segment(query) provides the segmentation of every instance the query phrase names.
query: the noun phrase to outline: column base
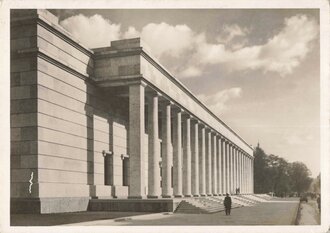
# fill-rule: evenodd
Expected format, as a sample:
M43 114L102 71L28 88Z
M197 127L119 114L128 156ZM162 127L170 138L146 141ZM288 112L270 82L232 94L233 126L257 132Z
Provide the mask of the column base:
M174 196L170 195L162 195L162 198L172 198Z
M201 197L205 197L207 195L205 194L200 194Z
M207 196L214 196L211 194L207 194Z
M146 199L146 196L128 196L128 199Z
M154 199L158 199L159 197L160 196L152 195L147 195L147 198Z
M190 194L185 194L184 197L192 197L192 195Z
M198 194L194 194L193 197L200 197L200 195Z
M176 194L178 195L174 195L174 197L178 198L182 198L183 196L184 195Z

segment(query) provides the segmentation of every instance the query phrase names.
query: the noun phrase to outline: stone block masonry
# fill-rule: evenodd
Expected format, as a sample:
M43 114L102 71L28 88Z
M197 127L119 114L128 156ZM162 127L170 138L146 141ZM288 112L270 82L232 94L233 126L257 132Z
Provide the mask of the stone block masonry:
M241 193L253 193L253 149L236 133L217 117L184 86L144 50L144 43L138 38L111 42L111 46L92 50L79 43L58 24L58 19L46 10L11 10L11 174L11 212L28 212L47 213L81 211L87 210L89 199L153 199L152 206L163 206L161 200L179 197L222 195L227 192L234 193L236 188L240 188ZM124 208L135 205L131 203Z

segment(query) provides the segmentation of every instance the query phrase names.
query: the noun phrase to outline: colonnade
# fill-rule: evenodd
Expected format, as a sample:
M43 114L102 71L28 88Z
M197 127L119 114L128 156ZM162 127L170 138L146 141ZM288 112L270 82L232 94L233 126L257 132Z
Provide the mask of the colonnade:
M253 193L253 157L215 130L178 106L155 91L146 90L146 83L141 82L129 86L129 137L130 171L129 198L157 198L223 195L227 193L234 194L238 192L242 194ZM145 100L147 100L148 108L148 167L146 168L144 163L145 149ZM159 135L159 117L161 117L161 135ZM145 177L148 172L148 181L145 185ZM162 141L160 151L159 137ZM158 116L160 110L162 116Z

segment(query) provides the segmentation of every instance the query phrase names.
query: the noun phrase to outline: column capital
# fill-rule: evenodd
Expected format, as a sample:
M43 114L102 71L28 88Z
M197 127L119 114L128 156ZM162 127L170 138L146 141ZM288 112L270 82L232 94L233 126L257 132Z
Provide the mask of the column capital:
M184 111L182 108L174 104L173 107L173 112L176 113L183 113Z
M211 135L212 133L215 137L216 136L218 135L217 131L216 131L212 129L211 131Z
M222 140L225 144L227 140L227 139L222 135L220 135L221 142Z
M212 131L212 128L208 127L210 126L205 125L205 130L210 133L212 133L213 129Z
M192 119L192 117L187 111L183 111L182 118L183 119Z
M128 86L136 86L140 85L144 87L147 87L148 85L144 80L140 79L139 80L135 80L135 81L129 83Z
M200 124L200 120L197 118L193 116L191 116L191 122L196 124Z
M149 89L148 87L148 89L145 93L146 97L148 98L157 97L161 97L162 95L161 93L153 89Z
M163 96L160 97L162 97L159 101L160 104L164 106L171 105L171 106L175 104L174 103L173 101L168 99Z
M199 124L201 128L205 128L205 126L204 122L200 121L198 121L198 125Z

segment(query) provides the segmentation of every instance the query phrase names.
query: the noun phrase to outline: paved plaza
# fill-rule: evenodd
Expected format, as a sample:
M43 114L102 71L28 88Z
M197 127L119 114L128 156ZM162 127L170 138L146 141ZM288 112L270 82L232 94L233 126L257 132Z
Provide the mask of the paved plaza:
M212 214L184 214L158 213L154 214L143 213L105 212L89 212L75 213L59 214L37 215L12 215L12 225L29 225L24 223L28 222L33 225L62 225L62 224L69 225L96 226L104 226L139 225L143 226L150 225L293 225L295 224L299 203L297 198L288 198L284 199L276 199L265 202L249 207L244 207L233 209L231 216L225 216L224 212L219 212Z

